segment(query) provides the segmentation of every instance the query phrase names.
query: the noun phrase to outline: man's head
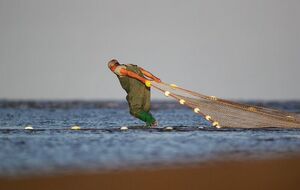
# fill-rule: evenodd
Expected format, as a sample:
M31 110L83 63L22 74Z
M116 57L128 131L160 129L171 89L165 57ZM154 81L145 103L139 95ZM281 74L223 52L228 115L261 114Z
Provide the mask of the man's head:
M119 64L119 62L115 59L113 59L108 62L108 67L110 70L114 70L115 67L121 64Z

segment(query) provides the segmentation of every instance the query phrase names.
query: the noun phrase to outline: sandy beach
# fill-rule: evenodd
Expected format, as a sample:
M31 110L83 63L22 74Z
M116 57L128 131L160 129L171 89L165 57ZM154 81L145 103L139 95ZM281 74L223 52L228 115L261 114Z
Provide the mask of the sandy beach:
M71 174L58 175L54 176L49 176L18 178L0 178L0 189L6 190L10 189L19 190L32 190L39 189L48 190L59 189L72 190L83 189L87 190L112 189L142 189L146 190L163 189L186 189L190 190L207 189L270 189L274 190L279 189L300 189L300 157L292 157L294 158L283 159L250 161L230 161L213 163L213 162L204 163L193 165L188 165L179 167L159 168L149 170L143 169L115 171L109 172L95 172L91 173L78 171Z

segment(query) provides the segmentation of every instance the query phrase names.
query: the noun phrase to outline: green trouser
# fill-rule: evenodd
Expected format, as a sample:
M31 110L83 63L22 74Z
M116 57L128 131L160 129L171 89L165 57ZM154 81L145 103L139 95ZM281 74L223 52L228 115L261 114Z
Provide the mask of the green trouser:
M139 119L145 122L146 122L147 126L149 126L153 124L156 121L150 112L150 88L147 88L144 84L144 87L134 90L130 91L126 98L129 105L130 110L130 114Z

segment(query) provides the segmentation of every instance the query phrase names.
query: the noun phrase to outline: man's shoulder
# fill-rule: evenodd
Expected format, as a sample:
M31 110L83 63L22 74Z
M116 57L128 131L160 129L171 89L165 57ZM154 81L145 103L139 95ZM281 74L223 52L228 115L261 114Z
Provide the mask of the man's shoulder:
M131 67L129 66L134 67L138 67L138 65L134 64L126 64L126 66Z
M122 68L123 69L126 69L126 65L120 65L115 68L114 73L118 75L119 76L123 75L121 73Z

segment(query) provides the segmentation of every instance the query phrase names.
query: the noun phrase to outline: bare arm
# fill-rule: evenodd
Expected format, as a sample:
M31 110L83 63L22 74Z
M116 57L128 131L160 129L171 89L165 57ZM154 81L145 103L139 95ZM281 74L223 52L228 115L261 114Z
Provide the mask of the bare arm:
M121 71L120 71L123 76L127 76L138 80L142 82L142 83L146 83L147 79L146 79L131 71L129 71L125 69L121 69Z
M161 80L148 71L140 67L139 67L143 74L149 78L157 82L161 82Z

